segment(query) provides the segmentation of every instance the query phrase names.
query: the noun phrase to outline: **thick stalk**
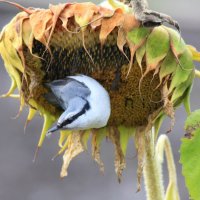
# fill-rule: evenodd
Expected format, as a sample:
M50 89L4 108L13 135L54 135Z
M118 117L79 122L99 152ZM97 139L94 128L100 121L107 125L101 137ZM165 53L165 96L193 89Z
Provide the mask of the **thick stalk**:
M146 153L144 167L143 171L145 187L146 190L147 200L164 200L164 189L162 173L156 158L155 153L155 148L154 131L151 132L153 133L150 133L148 138L146 138L145 145L145 151Z

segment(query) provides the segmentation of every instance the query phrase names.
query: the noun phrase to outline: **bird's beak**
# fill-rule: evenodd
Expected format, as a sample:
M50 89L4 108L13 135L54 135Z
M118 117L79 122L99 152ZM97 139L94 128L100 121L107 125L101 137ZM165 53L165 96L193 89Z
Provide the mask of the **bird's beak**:
M56 125L54 126L47 131L46 136L50 136L51 134L52 133L60 129L60 127Z

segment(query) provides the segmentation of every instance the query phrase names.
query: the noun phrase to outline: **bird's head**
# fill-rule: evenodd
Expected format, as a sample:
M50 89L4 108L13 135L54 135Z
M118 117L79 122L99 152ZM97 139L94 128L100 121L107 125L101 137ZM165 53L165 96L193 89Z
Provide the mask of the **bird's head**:
M48 133L50 133L54 132L58 130L81 130L88 129L90 124L90 121L87 116L87 113L90 108L89 102L85 100L80 98L81 99L78 98L74 99L73 100L69 105L67 110L65 110L59 118L55 126L48 130Z

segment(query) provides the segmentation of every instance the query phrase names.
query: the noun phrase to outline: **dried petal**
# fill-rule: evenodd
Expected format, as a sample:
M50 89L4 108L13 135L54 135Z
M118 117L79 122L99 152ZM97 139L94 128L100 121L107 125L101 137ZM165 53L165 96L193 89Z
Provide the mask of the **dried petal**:
M65 152L63 156L63 163L60 175L61 177L62 178L68 175L67 170L72 159L84 151L84 148L81 141L81 134L80 136L79 132L74 132L73 134L69 135L68 146L68 148Z
M52 17L53 19L53 13L49 10L36 10L32 15L31 14L29 18L30 20L30 25L31 25L34 38L39 41L46 46L47 46L48 42L48 39L49 33L47 37L46 36L46 30L51 29L54 23Z
M118 181L121 182L122 173L125 168L126 168L126 164L125 159L123 152L121 148L120 141L120 135L119 131L116 127L112 127L114 128L110 129L109 137L113 143L115 147L115 171L118 177Z
M96 14L99 10L99 9L95 4L88 2L80 4L76 4L76 6L74 14L76 23L80 25L78 26L85 28L84 26L88 25L88 24L92 19L95 13Z
M104 43L105 43L106 39L110 33L114 30L115 27L122 25L124 17L122 12L120 11L122 10L116 10L113 15L112 18L106 18L102 19L102 22L100 34L99 36L102 47Z
M102 159L101 161L100 150L100 145L103 139L104 137L105 139L106 134L106 130L100 131L96 132L98 131L93 130L92 133L92 156L93 158L99 166L100 171L103 173L104 173L104 165Z
M126 38L126 34L124 30L123 28L122 30L121 26L118 31L117 41L117 45L120 51L124 54L127 59L128 60L129 60L127 55L125 54L124 50L124 46L127 42Z

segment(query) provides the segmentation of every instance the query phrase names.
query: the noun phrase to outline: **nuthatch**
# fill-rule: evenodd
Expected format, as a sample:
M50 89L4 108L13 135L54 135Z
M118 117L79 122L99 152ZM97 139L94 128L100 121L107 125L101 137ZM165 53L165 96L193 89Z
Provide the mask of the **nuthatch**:
M70 76L60 80L56 80L50 83L47 83L46 86L50 89L51 93L47 94L46 98L50 103L55 104L63 109L64 111L59 118L56 125L49 129L47 135L58 130L84 130L94 128L100 128L106 126L109 118L111 110L110 105L110 99L107 91L103 87L102 85L92 78L84 75L78 75L76 76Z

